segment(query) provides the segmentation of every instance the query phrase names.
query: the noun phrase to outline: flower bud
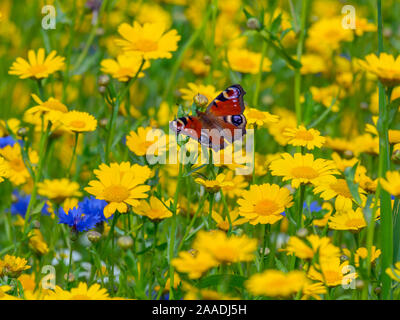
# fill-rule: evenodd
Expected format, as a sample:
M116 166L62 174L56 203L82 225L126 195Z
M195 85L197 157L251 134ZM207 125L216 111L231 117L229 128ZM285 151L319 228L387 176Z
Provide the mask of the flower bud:
M356 282L356 289L361 290L364 288L364 284L365 285L363 280L359 279L357 279Z
M207 105L208 104L208 100L207 97L201 94L198 94L194 96L193 100L197 107L201 108Z
M378 295L381 293L382 289L379 285L378 288L377 286L374 290L374 292Z
M393 33L393 31L390 27L386 27L382 30L384 31L382 32L384 37L388 38L392 37Z
M88 240L92 243L96 243L100 240L102 235L99 232L92 230L88 232L87 231L87 236Z
M106 90L107 90L105 86L99 86L98 89L99 93L103 95L104 93L105 95Z
M25 137L27 135L28 131L28 129L26 127L22 127L17 130L17 135L21 137Z
M344 158L346 159L350 159L354 157L354 153L350 150L345 150L343 154Z
M33 228L38 229L40 229L40 221L39 220L35 220L31 223L33 224Z
M109 84L110 78L108 75L104 74L98 77L98 85L101 86L107 86Z
M368 110L369 106L370 105L366 102L361 102L360 105L360 109L364 110Z
M308 232L308 230L306 228L302 228L298 230L296 234L298 237L303 238L307 236Z
M105 127L106 127L108 123L108 119L106 118L102 118L101 120L100 118L99 125L99 126L104 128Z
M117 239L117 244L121 249L125 250L128 249L133 246L133 241L131 237L129 236L122 236Z
M79 233L75 228L71 228L70 231L70 237L71 241L76 241L78 239Z
M400 149L397 149L393 151L391 159L394 163L399 164L400 164Z
M256 30L260 29L261 26L260 23L258 19L254 17L252 17L247 20L247 28L251 30Z
M212 60L211 56L207 55L206 54L203 58L203 62L207 65L211 65L212 61Z
M64 275L64 280L69 281L67 282L72 282L76 279L75 278L74 274L70 272L68 277L66 272Z

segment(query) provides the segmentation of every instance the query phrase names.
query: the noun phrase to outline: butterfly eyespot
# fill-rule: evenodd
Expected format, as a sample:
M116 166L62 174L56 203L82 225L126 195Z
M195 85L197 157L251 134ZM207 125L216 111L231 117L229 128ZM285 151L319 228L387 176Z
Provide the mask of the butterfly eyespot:
M231 120L232 124L233 124L237 126L241 125L243 122L242 116L240 115L233 115L231 118Z

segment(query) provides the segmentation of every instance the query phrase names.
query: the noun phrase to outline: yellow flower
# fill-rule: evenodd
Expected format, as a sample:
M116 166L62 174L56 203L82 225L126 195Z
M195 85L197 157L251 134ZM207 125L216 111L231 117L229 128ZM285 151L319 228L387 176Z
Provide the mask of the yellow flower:
M234 184L232 185L225 185L223 188L224 193L227 197L232 198L237 197L235 196L240 196L245 188L247 188L248 184L249 183L245 180L245 176L241 175L236 175L235 176L234 171L229 170L231 171L228 171L225 177L226 182L230 181Z
M287 145L288 138L282 135L286 128L297 128L297 122L296 115L292 111L282 108L274 108L273 113L279 116L279 121L276 123L269 123L268 126L269 133L272 135L276 142L283 146Z
M321 297L318 295L324 294L328 291L322 282L315 282L317 283L307 284L305 285L302 290L303 296L301 299L302 300L306 300L310 298L311 297L317 300L321 300Z
M140 215L145 216L146 216L152 220L160 221L161 220L172 216L172 212L165 207L166 204L169 208L172 202L172 199L168 199L167 201L164 201L165 205L161 202L161 200L154 196L151 196L148 202L144 200L140 201L139 205L134 208L134 212Z
M135 20L142 24L147 23L157 23L161 24L165 26L165 28L170 28L172 20L169 12L159 5L153 4L144 3L136 2L131 2L129 8L135 17Z
M339 248L335 246L331 243L331 239L327 237L321 237L321 238L317 235L310 235L306 237L306 241L294 236L290 237L287 246L285 250L288 254L293 254L297 257L303 259L313 259L317 253L319 260L316 262L321 262L327 259L335 257L340 257L340 252Z
M250 279L245 282L245 286L249 292L253 295L257 296L280 297L287 297L302 290L303 287L309 283L304 273L296 270L285 273L281 271L275 270L267 270L260 274L256 274L250 277Z
M14 278L18 278L21 273L26 270L31 268L31 266L27 265L27 260L23 258L18 257L9 255L7 253L0 262L0 277L6 276Z
M221 189L234 187L234 183L231 181L225 181L226 175L221 173L214 179L216 180L206 180L202 178L197 178L193 181L204 186L208 192L217 192Z
M68 112L68 108L62 103L58 100L51 97L46 101L42 101L37 95L33 94L32 95L33 100L39 105L37 105L28 109L24 114L28 117L40 117L42 114L47 115L50 121L54 122L60 119L63 115L63 114Z
M377 30L377 26L375 24L371 23L369 23L367 19L361 17L357 17L356 20L355 34L358 36L362 36L365 32L374 32Z
M122 82L128 81L136 75L139 70L140 66L142 63L142 58L138 55L131 55L123 54L117 56L117 60L111 59L105 59L101 61L101 71L109 74L114 78ZM144 70L150 67L150 64L147 60L143 65L142 70ZM141 72L138 74L138 78L143 78L145 73Z
M311 266L308 273L308 277L311 279L320 281L329 287L336 286L344 284L348 284L357 277L357 273L348 273L347 267L349 263L347 260L340 264L340 258L333 258L321 262L317 270L314 266Z
M279 120L279 116L274 115L266 111L262 111L255 108L249 108L249 107L245 109L244 114L246 118L248 125L254 124L255 125L259 127L261 127L267 124L273 123L277 123Z
M360 259L367 259L368 255L368 251L367 248L363 247L361 247L357 249L357 250L354 257L354 261L357 268L360 264ZM381 250L376 248L376 246L372 246L371 249L371 263L373 263L381 254Z
M322 205L322 209L329 211L320 219L314 219L313 222L314 225L320 227L325 227L328 223L330 217L333 211L333 207L331 203L329 202L324 202Z
M186 300L237 300L237 298L232 297L228 295L222 294L216 291L208 289L199 289L184 282L183 287L184 291L186 291L185 295L183 299Z
M19 57L12 65L8 74L17 75L22 79L30 78L32 77L37 79L46 78L50 75L64 68L64 57L56 56L56 51L52 51L45 59L45 50L41 47L36 54L33 50L29 50L28 55L28 62L24 59Z
M129 150L135 154L139 156L144 156L148 153L156 156L166 151L166 138L163 134L163 131L158 129L154 129L150 127L139 127L136 132L132 130L126 138L126 144ZM154 149L150 149L150 146L154 146Z
M397 171L388 171L386 174L386 179L382 178L380 180L382 187L392 195L398 197L400 196L400 173Z
M70 291L64 290L57 285L54 292L50 291L48 295L44 298L47 300L106 300L110 299L108 292L105 288L101 288L99 284L96 283L88 287L87 283L80 282L76 288L72 288Z
M8 175L8 171L4 158L2 157L0 157L0 183L4 181L4 177L5 179L9 174Z
M390 276L390 278L398 282L400 282L400 262L396 262L394 265L394 269L393 267L389 268L386 269L386 273Z
M90 115L89 113L77 111L70 111L62 115L61 121L65 128L73 132L79 133L84 132L88 132L96 130L97 125L97 121L94 116Z
M179 90L182 95L182 99L183 99L191 103L193 102L193 98L197 95L199 94L204 95L207 99L209 104L218 94L218 93L213 85L201 85L203 84L198 85L194 83L188 83L188 88L183 88Z
M138 54L145 60L151 59L166 58L170 59L172 56L171 52L176 51L178 47L177 43L181 38L175 29L173 29L165 33L165 25L158 23L146 23L142 26L136 20L131 27L127 22L119 26L118 31L123 38L116 40L116 44L122 47L125 52L131 54Z
M314 159L313 154L307 154L303 155L299 153L294 154L293 158L290 154L286 153L281 155L282 159L272 161L269 167L273 176L283 176L282 181L292 180L292 187L297 188L302 183L310 183L314 184L332 180L333 174L337 173L333 161L322 159Z
M325 200L329 200L336 197L335 203L340 207L348 209L352 209L353 197L347 183L345 179L339 179L334 177L328 181L320 182L322 183L317 183L313 190L314 194L320 193L321 198ZM361 196L365 195L365 191L358 187L358 191Z
M300 70L301 74L314 74L321 73L326 71L327 67L326 63L324 59L321 55L313 54L303 54L301 58L301 62L302 66Z
M132 165L128 162L123 162L120 164L116 163L112 163L108 166L104 164L100 165L99 170L93 170L98 180L93 180L89 182L89 186L84 190L93 195L98 199L107 201L108 205L104 209L104 214L107 219L116 211L123 213L127 212L128 208L128 205L135 206L139 205L141 199L147 198L149 196L145 193L150 190L150 186L144 184L147 179L151 177L151 171L148 167L144 167L136 164Z
M317 102L321 103L324 107L328 108L331 107L332 112L338 112L339 110L338 102L336 99L336 101L332 106L332 102L337 98L338 99L343 97L343 93L339 94L339 86L338 86L334 84L326 87L313 87L315 86L310 87L310 91L312 95L314 101Z
M312 128L308 129L302 125L297 128L286 128L283 134L285 137L289 138L288 144L295 146L301 146L305 147L310 150L313 150L315 147L320 148L325 142L325 138L321 136L318 130Z
M7 177L12 183L16 185L20 185L26 183L31 177L29 172L25 165L21 152L21 147L19 143L15 143L14 146L8 145L0 150L0 156L4 157L3 168L5 170ZM36 151L30 149L29 154L29 159L32 165L36 165L38 162L38 155Z
M230 214L228 219L228 216L224 217L224 216L214 211L213 210L211 215L213 219L217 224L218 228L224 231L228 231L230 226L229 221L229 219L230 218L232 224L232 228L235 226L241 225L249 221L245 218L239 218L239 212L238 210L234 210L232 211L228 211L226 215Z
M62 203L66 198L74 197L78 197L83 194L79 191L80 186L77 182L73 182L66 178L60 179L54 179L52 180L46 179L42 182L38 183L38 194L41 195L58 203Z
M359 60L360 66L365 70L377 76L380 81L386 86L390 87L394 87L400 84L400 55L395 59L392 55L385 53L381 53L379 57L374 54L370 54L365 57L365 61Z
M262 57L260 53L253 52L246 49L233 48L233 49L228 50L227 57L229 66L232 70L237 71L243 73L257 74L259 72L261 60ZM271 62L268 58L264 57L262 68L262 71L271 71Z
M239 214L249 220L250 224L273 224L282 219L284 210L292 206L292 197L289 190L286 188L281 188L277 185L263 184L261 185L251 185L250 190L243 192L243 197L236 202L239 204Z
M244 261L251 261L255 258L254 253L257 247L257 240L249 238L245 235L239 236L233 236L228 237L226 233L219 230L208 232L202 230L199 231L193 244L193 248L201 252L206 252L211 255L213 259L219 263L234 263Z
M367 225L361 208L357 208L355 211L351 209L349 210L337 213L333 216L330 217L329 222L329 228L336 230L350 230L355 232L359 231Z
M49 251L48 245L47 244L44 240L43 236L39 229L33 229L33 233L29 239L29 246L36 252L41 255L44 255L48 253Z
M20 299L16 297L11 295L5 293L11 291L13 288L11 286L7 285L0 285L0 300L18 300Z
M192 252L186 252L180 251L178 257L173 259L171 263L175 267L178 272L184 273L188 273L188 277L191 279L196 279L201 277L203 273L214 267L218 265L218 262L212 258L210 254L206 252L197 252L193 254Z

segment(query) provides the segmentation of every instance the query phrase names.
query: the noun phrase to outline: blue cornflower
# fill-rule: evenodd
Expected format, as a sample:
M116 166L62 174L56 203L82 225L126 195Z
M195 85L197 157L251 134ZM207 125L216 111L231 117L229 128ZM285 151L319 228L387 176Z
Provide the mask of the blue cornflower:
M59 224L66 224L74 230L79 232L86 231L93 229L98 222L99 217L96 215L84 214L80 207L76 207L67 211L69 212L65 213L64 209L60 208L58 212Z
M93 215L97 216L99 222L105 221L107 220L105 217L103 212L105 207L108 203L104 200L99 200L97 199L93 196L89 197L85 197L78 205L82 210L83 214Z
M11 146L15 146L14 145L17 141L12 138L11 136L4 136L6 137L1 137L0 140L0 149L1 149L9 145Z
M308 208L310 213L314 212L318 212L322 210L322 208L318 203L317 201L313 201L313 203L312 201L308 207L306 202L304 202L303 206L303 210L304 209Z
M16 190L14 190L12 194L13 194L13 196L16 200L12 202L10 210L12 215L13 214L17 214L21 215L24 219L30 200L31 196L20 193ZM49 215L48 209L48 205L45 203L41 211L42 215L43 214Z

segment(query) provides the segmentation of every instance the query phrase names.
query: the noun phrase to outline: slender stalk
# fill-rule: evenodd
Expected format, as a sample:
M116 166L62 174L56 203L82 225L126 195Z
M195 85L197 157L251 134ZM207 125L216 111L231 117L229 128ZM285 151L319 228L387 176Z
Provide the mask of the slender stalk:
M295 110L298 124L301 124L303 120L302 118L303 114L300 100L301 86L301 79L302 81L301 75L300 68L295 69L294 88ZM301 24L299 32L300 32L299 37L296 54L297 56L297 61L300 61L303 51L303 47L305 36L305 30L306 26L307 14L308 0L302 0L301 17Z
M66 278L67 284L67 288L69 289L71 281L70 283L70 274L72 262L72 258L73 246L71 241L70 246L69 258L68 265L67 274Z
M74 145L72 154L70 162L68 167L67 174L67 178L70 178L71 174L71 170L72 166L76 153L77 146L78 144L79 132L75 132L75 134Z
M380 234L382 250L381 272L382 290L382 299L390 299L391 295L391 278L386 273L387 268L391 267L393 260L393 227L390 194L381 187L379 182L380 194L381 229ZM379 142L379 178L384 178L386 173L390 166L390 148L388 138L388 133L389 121L388 110L385 99L385 92L382 83L379 83L379 118L378 122ZM381 4L381 0L377 0L378 24L378 55L383 51L382 17Z
M255 83L256 81L256 85L253 97L252 104L253 104L252 107L256 107L256 106L258 103L260 88L261 81L262 77L263 68L265 53L266 55L267 45L267 41L262 41L261 57L260 61L259 70L256 76Z

